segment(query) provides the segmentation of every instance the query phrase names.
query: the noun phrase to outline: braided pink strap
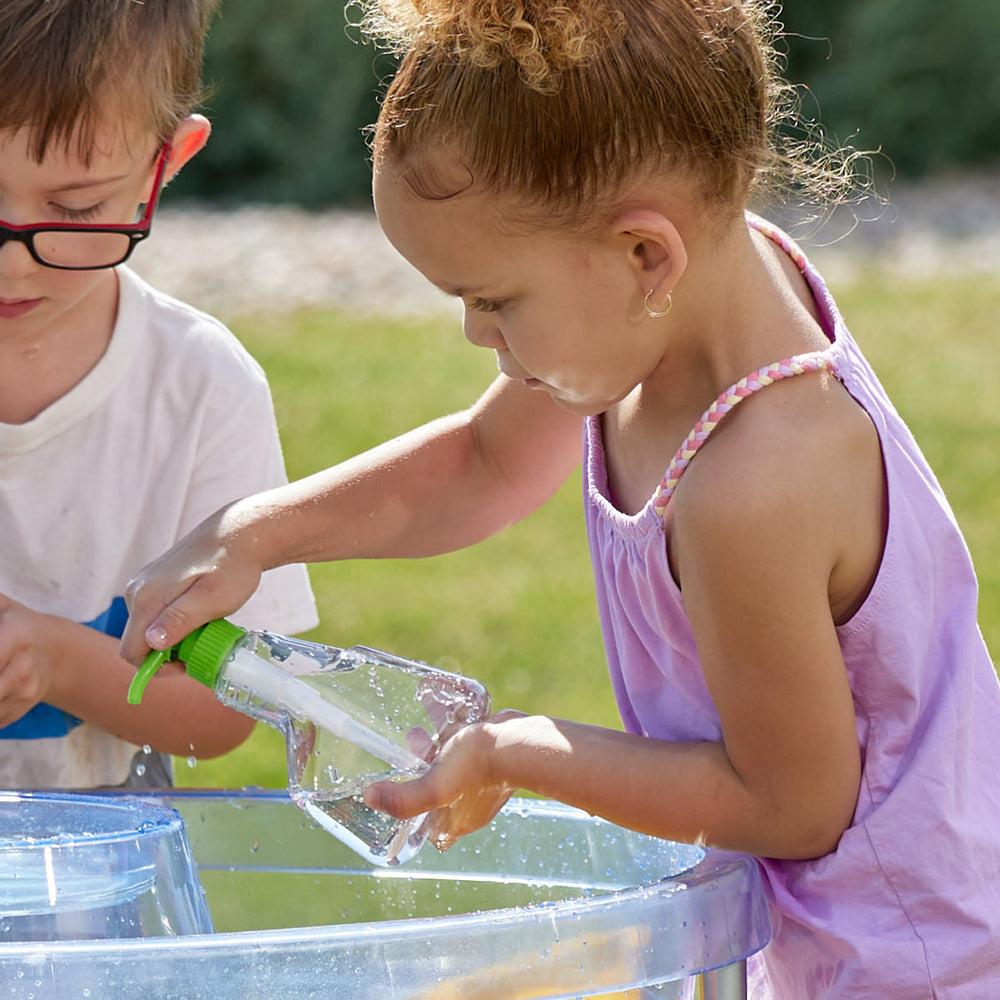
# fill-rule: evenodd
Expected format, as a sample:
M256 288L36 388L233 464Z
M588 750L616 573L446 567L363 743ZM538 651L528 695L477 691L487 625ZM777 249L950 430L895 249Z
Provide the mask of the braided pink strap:
M823 370L834 371L832 360L823 353L798 355L764 367L746 376L721 394L701 417L673 458L653 498L653 509L661 517L685 469L698 450L724 416L746 397L775 382L795 375Z

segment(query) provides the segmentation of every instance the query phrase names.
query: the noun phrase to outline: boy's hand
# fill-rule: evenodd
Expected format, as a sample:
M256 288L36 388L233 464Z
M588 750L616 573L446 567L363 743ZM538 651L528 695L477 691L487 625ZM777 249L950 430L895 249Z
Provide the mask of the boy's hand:
M200 625L233 612L243 605L258 586L263 568L252 556L252 537L247 545L240 531L242 526L233 504L209 517L163 555L140 571L126 586L125 597L130 615L121 639L120 655L135 666L140 666L149 649L167 649L179 642Z
M55 658L45 648L50 616L36 612L0 593L0 727L9 725L21 718L38 703L44 700L51 683Z
M407 818L431 811L428 839L440 850L446 850L460 837L473 832L488 824L511 796L516 789L494 776L492 765L496 726L510 719L523 717L523 713L504 709L485 722L465 727L454 734L444 745L425 774L418 778L404 782L383 781L372 784L364 792L365 804L399 818Z
M140 707L127 704L126 693L135 671L117 656L117 640L86 625L55 615L37 612L0 594L0 728L14 723L41 701L137 746L147 744L164 753L215 757L232 749L249 736L254 721L220 703L211 690L185 676L178 664L163 665Z

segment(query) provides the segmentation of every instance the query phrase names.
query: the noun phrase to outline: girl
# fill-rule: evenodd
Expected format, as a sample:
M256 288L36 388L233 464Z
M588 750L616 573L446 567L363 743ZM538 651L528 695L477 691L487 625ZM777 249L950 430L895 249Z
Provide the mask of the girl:
M473 543L528 513L550 496L575 465L583 424L586 515L609 665L626 733L507 711L456 736L418 781L371 786L368 803L400 817L431 809L439 847L487 823L515 788L530 789L647 833L755 854L767 877L774 940L752 964L751 996L758 998L996 998L1000 989L1000 793L992 779L999 765L1000 688L976 624L977 589L966 547L934 477L850 335L819 276L788 238L744 209L781 160L768 145L783 100L763 5L753 0L580 0L573 2L385 1L368 19L400 42L403 56L374 131L374 204L389 241L436 285L464 301L466 338L496 353L500 376L475 405L301 482L229 505L132 582L123 654L133 662L240 603L265 568L289 561L432 554ZM804 176L830 177L820 160Z

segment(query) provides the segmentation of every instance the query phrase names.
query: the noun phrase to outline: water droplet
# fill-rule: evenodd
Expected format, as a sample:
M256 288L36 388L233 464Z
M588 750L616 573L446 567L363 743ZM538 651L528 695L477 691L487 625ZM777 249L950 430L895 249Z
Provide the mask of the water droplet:
M142 747L142 753L148 756L152 753L152 747L148 744L144 744Z
M186 762L188 767L193 768L197 765L198 761L196 756L192 755L187 757Z
M145 765L140 763L136 766L135 771L136 775L142 777L145 773L146 769Z

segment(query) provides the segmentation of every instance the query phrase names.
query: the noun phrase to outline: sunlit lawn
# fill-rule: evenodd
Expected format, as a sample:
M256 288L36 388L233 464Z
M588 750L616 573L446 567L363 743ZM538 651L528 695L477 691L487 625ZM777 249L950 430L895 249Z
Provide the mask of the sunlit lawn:
M334 645L368 644L478 677L492 690L495 704L615 726L618 719L605 671L579 500L580 482L576 475L546 507L521 524L473 550L421 561L380 561L311 566L322 624L311 636ZM1000 355L994 343L1000 314L1000 279L916 281L876 274L834 289L852 329L935 468L964 528L981 581L981 624L991 650L1000 653L1000 393ZM272 382L290 476L296 477L328 465L435 416L469 404L494 373L492 356L467 346L456 321L402 322L321 312L233 323L234 329L266 368ZM221 760L177 765L177 783L222 787L285 785L284 743L277 734L261 726L244 746Z

